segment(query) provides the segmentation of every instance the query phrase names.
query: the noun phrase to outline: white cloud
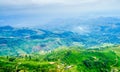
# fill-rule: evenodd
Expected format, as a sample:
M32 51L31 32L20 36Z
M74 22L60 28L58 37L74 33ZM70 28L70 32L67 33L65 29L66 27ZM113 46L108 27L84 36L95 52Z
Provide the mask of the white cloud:
M33 4L38 5L52 4L62 4L66 5L77 4L86 3L90 3L95 2L100 0L0 0L0 5L35 5Z
M66 10L70 9L72 11L77 11L75 12L80 11L78 12L86 10L84 11L99 11L97 10L101 11L110 10L116 9L116 10L120 9L119 6L120 6L119 2L120 2L119 0L0 0L0 8L3 9L6 7L10 8L8 9L15 8L22 8L31 9L29 8L33 9L33 7L36 8L41 9L41 7L49 9L51 6L55 8L59 9L61 8L65 10L68 9ZM62 9L61 11L63 11ZM58 7L60 8L57 8Z
M5 20L8 19L8 20L4 22L6 22L15 24L17 21L19 25L20 23L18 22L23 22L25 19L25 23L32 23L32 21L35 22L40 22L37 24L46 24L43 22L47 22L47 20L52 20L54 18L69 18L70 16L74 18L75 17L82 16L86 16L109 15L120 15L120 0L0 0L0 13L1 19ZM89 31L90 30L85 27L79 27L75 30L78 31L79 31L88 33ZM31 20L28 19L31 18ZM49 19L46 19L47 18Z
M80 26L75 27L74 26L73 31L76 32L80 34L84 34L92 32L91 31L91 29L87 26L82 25Z
M30 8L34 7L49 6L47 7L52 6L54 7L61 6L63 7L61 8L65 7L63 8L70 7L70 9L74 9L72 11L75 9L79 10L78 9L78 7L81 11L84 10L95 10L93 11L100 9L100 10L103 9L101 10L112 9L120 9L119 7L120 5L120 1L118 0L0 0L0 5L1 7L0 8L3 9L1 8L5 6L6 7L17 8L18 7L22 8L27 7L27 9Z

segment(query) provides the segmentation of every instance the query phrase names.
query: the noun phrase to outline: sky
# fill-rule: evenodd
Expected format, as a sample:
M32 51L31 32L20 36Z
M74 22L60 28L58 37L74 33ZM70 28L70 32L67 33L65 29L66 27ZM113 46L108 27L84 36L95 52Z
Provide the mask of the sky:
M120 14L120 0L0 0L0 26L6 25L10 25L18 27L32 27L44 25L50 23L50 22L55 20L58 19L75 18L79 17L96 16L119 16Z

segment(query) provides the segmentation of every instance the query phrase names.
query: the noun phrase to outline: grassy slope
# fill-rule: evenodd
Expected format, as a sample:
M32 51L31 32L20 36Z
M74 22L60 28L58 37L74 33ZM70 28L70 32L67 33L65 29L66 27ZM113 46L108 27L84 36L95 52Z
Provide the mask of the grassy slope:
M16 57L10 57L8 56L0 57L0 72L14 72L16 71L25 72L23 71L28 72L111 72L109 71L115 72L119 72L120 70L120 46L110 46L112 47L107 47L92 49L84 49L80 47L68 47L70 48L64 47L58 48L55 50L51 52L39 54L39 53L29 55L25 55Z

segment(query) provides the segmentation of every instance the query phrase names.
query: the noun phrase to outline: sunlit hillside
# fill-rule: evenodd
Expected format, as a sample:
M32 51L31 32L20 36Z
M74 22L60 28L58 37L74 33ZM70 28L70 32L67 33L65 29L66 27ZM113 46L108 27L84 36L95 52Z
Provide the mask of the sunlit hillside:
M0 72L119 72L120 70L120 46L118 45L114 46L109 46L96 48L90 49L86 49L82 47L61 47L54 50L50 52L39 52L31 54L27 54L16 56L1 56L0 59Z

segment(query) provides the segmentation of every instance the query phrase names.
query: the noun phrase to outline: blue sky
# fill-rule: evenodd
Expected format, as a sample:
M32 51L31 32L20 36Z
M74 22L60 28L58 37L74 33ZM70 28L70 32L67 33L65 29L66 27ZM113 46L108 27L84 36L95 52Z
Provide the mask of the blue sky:
M5 25L10 25L19 27L30 26L36 26L48 24L50 22L55 20L56 19L73 18L79 17L82 16L119 16L120 14L120 0L0 0L0 26Z

